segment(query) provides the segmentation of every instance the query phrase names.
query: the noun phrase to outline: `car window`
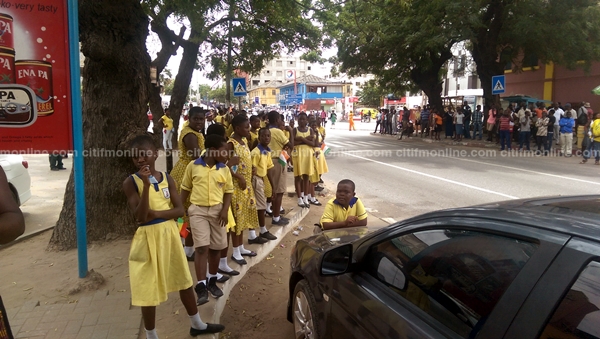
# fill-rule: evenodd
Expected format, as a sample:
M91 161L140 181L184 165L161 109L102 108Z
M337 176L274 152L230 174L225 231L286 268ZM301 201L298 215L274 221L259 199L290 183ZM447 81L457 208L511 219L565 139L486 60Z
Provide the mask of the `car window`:
M367 271L395 292L464 338L474 337L481 327L503 294L538 247L537 244L502 236L469 231L445 230L423 231L400 236L375 245L370 249L367 259Z
M600 263L594 261L587 265L573 285L564 297L545 328L539 339L562 338L580 338L593 339L600 338Z

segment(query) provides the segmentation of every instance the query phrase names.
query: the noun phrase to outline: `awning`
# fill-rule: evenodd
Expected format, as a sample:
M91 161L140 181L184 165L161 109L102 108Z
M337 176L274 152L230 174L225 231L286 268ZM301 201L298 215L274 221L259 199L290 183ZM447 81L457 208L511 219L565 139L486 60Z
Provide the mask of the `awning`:
M515 96L502 97L499 99L513 103L517 103L526 102L527 104L541 102L547 104L551 103L551 101L535 98L534 98L528 96L519 95Z
M600 86L597 87L592 90L592 93L596 95L600 95Z

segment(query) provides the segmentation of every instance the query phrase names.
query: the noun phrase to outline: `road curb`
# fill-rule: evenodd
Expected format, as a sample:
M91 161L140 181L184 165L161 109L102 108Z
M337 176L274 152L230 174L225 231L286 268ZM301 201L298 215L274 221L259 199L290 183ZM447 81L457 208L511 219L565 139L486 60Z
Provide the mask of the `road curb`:
M223 284L222 289L224 295L218 299L216 301L209 310L212 311L212 317L210 316L202 317L203 321L213 323L219 323L221 315L223 312L230 294L233 289L237 284L253 266L261 262L276 248L286 235L298 225L308 214L311 209L303 208L295 212L293 215L289 216L290 222L288 226L281 227L277 226L272 226L269 230L273 235L277 236L277 240L271 241L263 245L256 250L257 256L252 258L244 257L249 264L241 266L238 270L241 273L237 276L231 277L228 281ZM212 338L219 339L219 334L213 334ZM208 314L207 310L205 308L203 313ZM201 312L203 307L200 307ZM210 336L205 337L210 338Z
M29 239L40 234L49 230L53 229L55 226L49 226L45 228L37 230L27 234L22 235L13 241L9 243L4 245L0 245L0 250L5 249L21 242Z

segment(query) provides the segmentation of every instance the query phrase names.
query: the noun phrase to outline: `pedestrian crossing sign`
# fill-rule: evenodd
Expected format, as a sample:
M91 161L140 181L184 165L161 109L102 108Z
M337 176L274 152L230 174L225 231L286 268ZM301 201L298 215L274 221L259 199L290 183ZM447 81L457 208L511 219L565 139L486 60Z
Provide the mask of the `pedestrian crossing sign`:
M245 96L247 95L246 88L246 79L244 78L233 78L232 81L232 86L234 90L233 93L235 97L240 97Z
M499 75L497 76L493 76L492 79L492 94L495 95L501 94L505 93L505 87L506 89L505 82L505 76L503 75Z

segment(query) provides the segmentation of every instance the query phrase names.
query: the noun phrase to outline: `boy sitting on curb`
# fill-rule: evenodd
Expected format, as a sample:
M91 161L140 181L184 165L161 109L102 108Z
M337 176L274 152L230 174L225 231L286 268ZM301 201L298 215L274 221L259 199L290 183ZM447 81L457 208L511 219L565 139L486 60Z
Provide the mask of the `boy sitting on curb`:
M361 226L367 226L367 213L360 199L355 196L355 183L347 179L339 181L336 192L336 198L329 201L326 206L320 221L320 229L316 229L316 231Z

